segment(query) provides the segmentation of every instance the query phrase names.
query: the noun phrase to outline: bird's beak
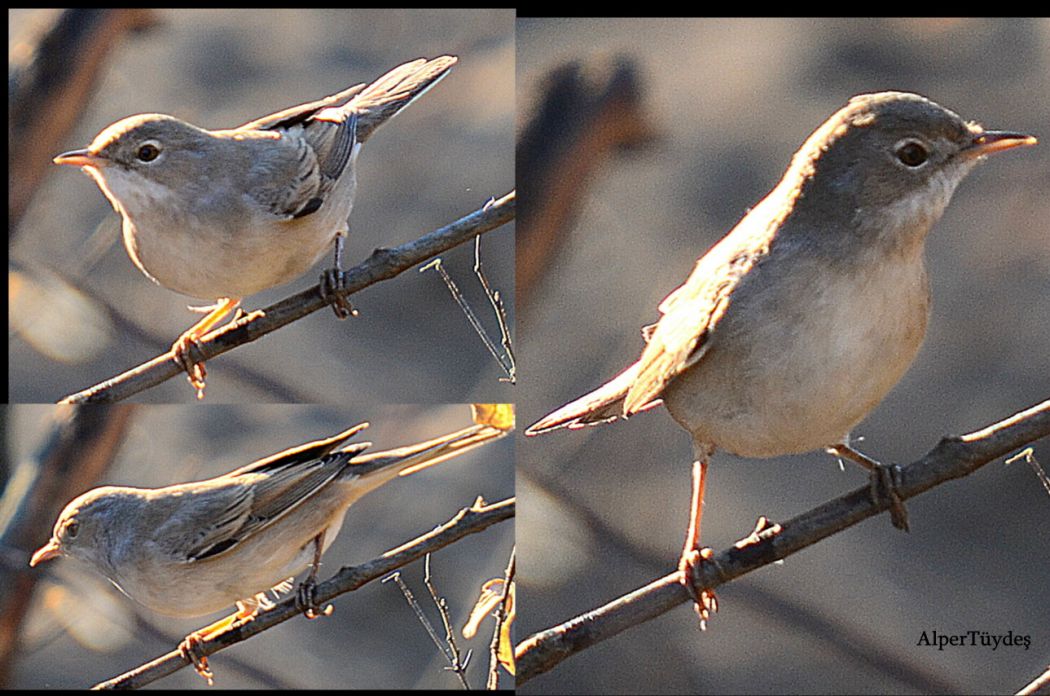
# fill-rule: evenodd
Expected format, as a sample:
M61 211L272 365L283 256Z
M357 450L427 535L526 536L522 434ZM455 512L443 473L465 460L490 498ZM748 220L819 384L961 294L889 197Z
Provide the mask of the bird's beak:
M105 158L93 153L87 149L80 149L63 153L53 158L53 162L57 164L79 166L92 166L97 167L104 164Z
M56 539L52 538L48 543L36 551L31 558L29 563L30 567L34 567L40 563L61 555L61 549L59 543Z
M993 153L1021 146L1028 146L1035 145L1038 141L1034 136L1012 132L992 131L985 131L975 135L973 143L962 152L966 158L983 156Z

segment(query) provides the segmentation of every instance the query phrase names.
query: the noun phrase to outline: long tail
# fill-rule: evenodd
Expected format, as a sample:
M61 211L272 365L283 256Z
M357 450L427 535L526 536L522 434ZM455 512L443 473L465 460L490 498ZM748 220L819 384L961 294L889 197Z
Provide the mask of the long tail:
M354 456L345 466L339 478L361 477L369 479L369 491L398 476L405 476L460 455L470 450L506 435L510 432L487 425L474 425L456 432L417 444L379 452ZM353 445L345 449L353 453Z
M365 142L375 130L429 90L448 74L458 58L446 55L431 59L421 58L396 67L367 86L340 110L345 112L352 109L357 115L356 132L357 141Z
M562 428L576 429L612 421L625 417L623 411L623 402L639 371L639 363L636 362L611 380L593 391L565 405L541 419L525 430L525 436L532 436ZM661 401L657 399L643 406L638 412L660 405Z

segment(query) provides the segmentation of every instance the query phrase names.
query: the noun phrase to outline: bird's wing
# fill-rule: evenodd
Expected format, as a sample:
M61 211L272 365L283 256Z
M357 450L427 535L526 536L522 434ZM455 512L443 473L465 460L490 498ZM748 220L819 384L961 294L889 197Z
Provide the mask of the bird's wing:
M368 424L361 424L330 438L305 444L271 456L214 479L164 489L167 495L178 492L194 497L194 506L179 506L180 514L171 515L158 530L157 535L169 556L187 562L204 560L228 552L245 539L272 524L310 498L340 474L350 460L368 447L371 443L359 443L333 451ZM185 514L192 507L192 515Z
M319 210L331 193L359 144L356 136L357 116L352 113L349 119L338 122L313 122L281 131L258 130L246 132L239 137L242 142L260 141L261 145L251 148L251 161L245 164L248 169L248 184L246 193L257 205L278 218L292 220L306 216Z
M698 261L686 282L666 297L659 307L662 316L656 325L643 330L647 343L637 364L635 377L623 402L623 415L630 416L643 410L660 397L667 384L679 374L701 359L709 345L709 338L730 305L733 293L754 265L768 254L769 235L753 234L738 226Z
M290 107L239 126L234 130L271 130L281 128L288 128L302 123L324 108L341 105L349 101L367 87L367 82L349 87L345 90L318 100Z
M421 58L396 67L370 84L361 84L320 100L293 107L248 123L229 132L242 138L264 139L283 138L289 147L267 147L257 152L253 161L249 194L256 203L279 218L290 220L307 216L321 208L362 143L380 126L421 96L448 73L457 60L454 56L443 56L430 60Z

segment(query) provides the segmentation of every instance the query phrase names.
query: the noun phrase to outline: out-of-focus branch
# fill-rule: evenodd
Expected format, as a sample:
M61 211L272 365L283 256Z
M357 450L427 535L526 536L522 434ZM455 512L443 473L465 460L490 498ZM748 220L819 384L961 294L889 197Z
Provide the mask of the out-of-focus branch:
M124 8L114 9L80 8L65 10L57 14L53 23L36 39L22 38L12 46L9 72L9 239L16 233L17 223L55 154L60 151L59 142L72 127L90 99L106 58L124 33L149 27L158 22L153 10Z
M585 199L591 175L614 149L639 146L654 137L651 121L643 110L639 77L632 61L624 56L609 60L595 61L587 65L574 61L556 68L544 80L530 119L521 130L516 153L517 178L525 201L516 231L516 285L518 302L530 300L535 282L549 265L572 226L580 201Z
M0 499L0 519L6 520L0 540L3 556L0 565L0 685L5 684L17 650L20 625L31 602L27 600L39 575L29 572L29 558L33 550L47 540L51 527L63 506L73 497L92 487L110 465L127 430L133 410L131 404L117 407L66 407L58 410L55 427L36 456L37 464L20 464L9 480Z

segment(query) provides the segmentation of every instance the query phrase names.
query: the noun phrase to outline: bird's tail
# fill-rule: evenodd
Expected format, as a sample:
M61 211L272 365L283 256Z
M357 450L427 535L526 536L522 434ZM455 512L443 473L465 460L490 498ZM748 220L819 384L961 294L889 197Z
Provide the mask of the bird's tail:
M408 475L460 455L470 450L504 436L510 431L487 425L476 424L453 433L420 443L390 450L354 456L348 463L340 476L368 478L376 487L395 477ZM352 446L346 449L352 451Z
M623 411L623 402L639 371L639 363L636 362L611 380L593 391L565 405L541 419L525 430L525 436L532 436L562 428L576 429L612 421L625 417ZM638 412L657 406L662 402L658 399L644 405Z
M421 58L396 67L367 86L339 110L346 112L351 110L357 115L356 138L358 142L364 142L379 127L425 93L447 75L458 59L448 55L430 59Z

